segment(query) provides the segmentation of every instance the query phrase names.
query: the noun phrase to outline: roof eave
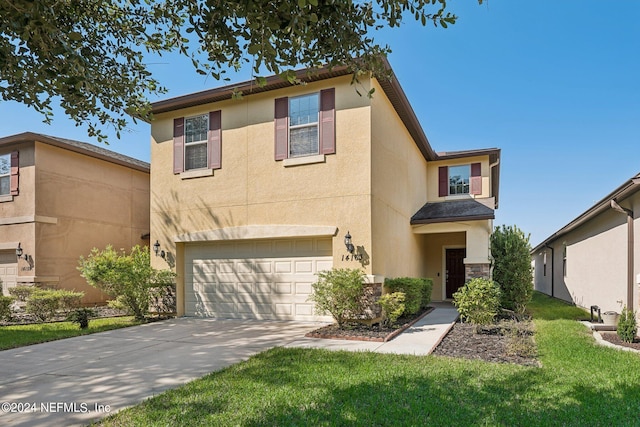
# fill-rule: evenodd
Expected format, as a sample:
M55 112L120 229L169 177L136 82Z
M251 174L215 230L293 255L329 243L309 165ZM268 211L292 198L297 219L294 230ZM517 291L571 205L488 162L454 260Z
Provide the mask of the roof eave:
M2 138L0 138L0 145L9 145L34 142L39 142L54 146L74 152L85 155L105 161L123 166L136 170L149 173L150 167L128 162L118 158L112 157L80 147L67 144L54 138L49 137L41 134L30 132L25 132L23 133L17 134Z
M611 208L611 200L621 201L629 197L640 190L640 173L624 183L606 196L580 215L563 227L544 240L531 250L532 254L542 249L551 243L567 234L586 222L590 220L605 211Z
M410 223L412 225L420 225L437 223L454 222L472 221L479 220L484 220L495 219L495 215L474 215L476 216L454 217L446 217L429 219L411 220Z

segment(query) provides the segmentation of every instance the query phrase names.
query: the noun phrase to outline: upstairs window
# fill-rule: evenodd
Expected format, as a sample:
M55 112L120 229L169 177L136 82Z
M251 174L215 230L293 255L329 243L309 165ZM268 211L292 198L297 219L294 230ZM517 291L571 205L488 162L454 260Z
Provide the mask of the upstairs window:
M472 163L472 164L449 166L441 166L438 171L439 177L439 184L438 193L439 197L444 197L452 195L466 195L464 194L478 195L482 195L482 186L481 163Z
M185 170L201 169L207 167L208 118L208 114L185 118L185 137L184 150L185 148L184 167Z
M465 194L469 194L470 190L470 165L463 165L461 166L455 166L449 167L449 194L452 195Z
M11 189L11 154L0 155L0 196L10 195Z
M296 157L314 155L319 154L318 147L318 128L319 106L319 93L314 93L308 95L300 96L289 99L289 158Z
M331 88L314 93L293 97L284 97L275 99L274 113L275 131L275 161L295 158L332 154L336 154L335 129L335 89Z
M182 117L174 119L173 145L174 151L174 162L173 166L174 174L195 170L221 169L221 142L222 138L221 123L221 109L204 114L188 117Z

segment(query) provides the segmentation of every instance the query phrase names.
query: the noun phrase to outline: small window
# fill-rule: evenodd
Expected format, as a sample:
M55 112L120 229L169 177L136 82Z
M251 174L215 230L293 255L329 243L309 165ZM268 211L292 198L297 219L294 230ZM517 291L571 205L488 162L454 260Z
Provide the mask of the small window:
M449 195L465 194L469 194L470 190L470 165L462 165L460 166L453 166L449 167Z
M315 155L319 154L318 133L319 101L319 94L315 93L289 99L289 157L297 157Z
M11 191L11 154L0 155L0 196L10 195Z
M208 162L207 153L207 149L209 122L209 114L199 115L200 116L190 117L185 119L184 142L184 148L185 152L184 159L184 170L190 170L207 168Z

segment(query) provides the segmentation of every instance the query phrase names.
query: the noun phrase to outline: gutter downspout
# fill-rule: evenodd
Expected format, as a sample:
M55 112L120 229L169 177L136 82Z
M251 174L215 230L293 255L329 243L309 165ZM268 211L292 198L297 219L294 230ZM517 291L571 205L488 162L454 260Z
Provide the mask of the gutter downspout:
M554 297L554 280L555 276L554 271L554 248L550 246L547 244L545 244L545 247L551 250L551 297Z
M621 207L613 198L610 203L612 208L617 211L622 213L626 213L627 217L628 240L627 263L627 307L630 311L634 312L633 289L634 255L634 215L632 210Z

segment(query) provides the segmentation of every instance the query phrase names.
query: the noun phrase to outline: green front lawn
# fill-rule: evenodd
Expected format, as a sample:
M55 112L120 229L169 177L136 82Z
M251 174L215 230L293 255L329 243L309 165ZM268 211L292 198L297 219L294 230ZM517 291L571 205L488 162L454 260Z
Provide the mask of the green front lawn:
M88 334L137 325L141 322L135 322L132 316L126 317L119 317L91 319L89 323L89 328L81 330L77 323L67 322L58 322L24 325L0 326L0 350L4 350L29 345Z
M573 319L586 317L584 311L536 293L529 309L536 319L538 350L542 369L431 356L423 357L278 348L260 354L246 361L150 399L142 404L119 413L101 422L105 426L154 425L189 426L235 425L240 426L267 426L402 425L413 426L432 425L485 426L583 426L640 425L640 355L596 346L588 330Z

